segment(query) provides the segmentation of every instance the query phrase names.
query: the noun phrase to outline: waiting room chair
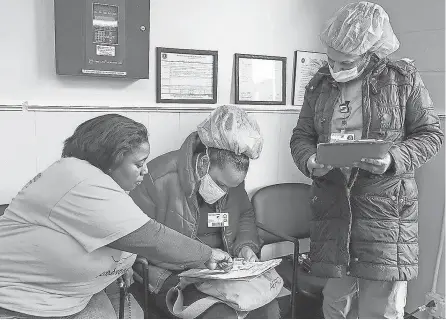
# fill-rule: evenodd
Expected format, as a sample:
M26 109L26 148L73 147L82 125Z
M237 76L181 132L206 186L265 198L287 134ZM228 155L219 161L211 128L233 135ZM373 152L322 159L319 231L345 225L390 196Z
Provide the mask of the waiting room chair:
M255 192L251 199L255 212L260 236L263 241L262 254L267 245L282 243L286 241L293 244L293 253L289 252L282 254L292 259L284 259L276 269L283 279L285 285L291 292L291 318L318 318L323 317L321 309L322 291L327 279L316 277L305 271L298 261L299 251L299 240L309 239L311 214L310 201L310 185L302 183L284 183L264 187ZM308 307L313 310L304 310Z

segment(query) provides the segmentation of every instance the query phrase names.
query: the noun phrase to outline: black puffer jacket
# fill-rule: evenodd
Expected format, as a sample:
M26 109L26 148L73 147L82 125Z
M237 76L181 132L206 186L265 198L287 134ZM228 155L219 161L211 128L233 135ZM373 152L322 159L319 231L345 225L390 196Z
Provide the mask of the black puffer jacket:
M374 56L364 74L362 88L363 138L380 139L393 141L394 145L390 151L394 163L384 175L377 175L354 167L349 182L338 168L321 177L314 177L312 188L312 207L314 216L311 231L311 250L312 270L315 275L330 277L340 277L345 274L366 279L391 281L414 279L418 272L418 192L413 172L439 152L444 136L440 128L439 118L435 115L429 94L413 64L404 60L392 61ZM296 164L306 176L310 176L306 164L309 157L316 152L316 143L329 141L333 107L341 92L326 67L322 67L308 84L302 109L290 143L292 155Z

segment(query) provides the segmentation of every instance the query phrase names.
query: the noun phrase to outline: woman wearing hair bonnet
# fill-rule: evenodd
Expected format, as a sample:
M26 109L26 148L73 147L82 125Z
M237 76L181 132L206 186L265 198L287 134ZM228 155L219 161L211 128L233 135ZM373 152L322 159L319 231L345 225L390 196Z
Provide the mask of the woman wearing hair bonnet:
M403 318L407 291L407 282L418 275L418 215L417 188L414 171L435 156L443 142L444 136L428 92L414 64L407 59L393 60L387 57L398 49L399 42L391 27L389 17L382 7L373 3L362 1L349 4L340 9L323 27L320 38L326 49L328 64L320 69L307 85L303 105L290 142L292 156L300 171L314 180L311 191L311 205L314 219L310 234L311 242L310 256L312 275L329 278L323 291L323 310L325 318ZM318 163L316 157L317 144L324 142L336 143L363 139L391 141L393 145L383 158L364 158L348 167L335 168Z

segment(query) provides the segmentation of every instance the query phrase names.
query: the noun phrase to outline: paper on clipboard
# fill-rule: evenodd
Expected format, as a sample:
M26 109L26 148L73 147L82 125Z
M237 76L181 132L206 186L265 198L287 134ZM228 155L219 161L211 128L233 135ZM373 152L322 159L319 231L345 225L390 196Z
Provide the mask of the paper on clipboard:
M359 140L342 142L324 143L318 143L317 148L316 159L318 163L329 165L336 167L349 167L353 166L353 163L358 162L363 158L372 158L379 159L384 157L389 150L393 143L394 142L379 140L368 139L364 140Z
M243 263L243 259L236 258L234 261L234 265L232 270L228 272L221 270L197 269L191 269L183 272L179 274L179 277L197 278L204 279L223 279L230 280L246 278L255 277L260 275L281 263L281 259L274 259L266 261L260 262L251 262Z

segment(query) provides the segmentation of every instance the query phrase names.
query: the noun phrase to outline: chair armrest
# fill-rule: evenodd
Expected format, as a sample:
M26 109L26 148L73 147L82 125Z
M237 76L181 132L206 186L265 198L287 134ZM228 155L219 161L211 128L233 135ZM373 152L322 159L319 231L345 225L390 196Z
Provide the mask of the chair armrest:
M149 266L149 262L148 262L147 258L142 257L138 256L135 261L135 264L142 264L143 266L144 267Z
M293 272L291 294L291 315L292 319L296 319L297 317L296 298L298 287L297 283L298 281L298 265L299 245L299 241L297 238L289 236L281 232L268 227L261 223L257 221L257 227L281 239L292 242L294 244L293 263Z
M134 272L133 274L133 278L135 282L142 284L143 284L143 279L138 273Z
M257 227L277 237L287 241L288 241L299 244L298 243L298 239L287 235L279 231L278 231L266 226L263 224L259 222L257 222Z
M143 285L144 299L143 303L144 319L148 319L150 314L149 309L149 294L150 296L148 279L149 275L149 262L146 258L138 256L135 261L134 265L139 264L143 265L142 266L142 277L136 272L133 273L133 277L135 281Z
M137 258L135 261L134 265L138 265L139 263L142 267L142 270L144 274L144 270L148 270L149 264L148 260L146 258L142 257L137 257ZM133 279L137 282L141 284L143 284L144 281L142 276L136 272L134 272L133 275Z

